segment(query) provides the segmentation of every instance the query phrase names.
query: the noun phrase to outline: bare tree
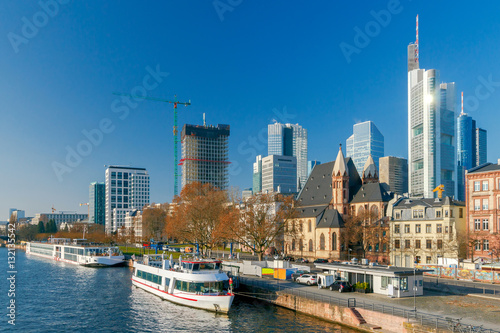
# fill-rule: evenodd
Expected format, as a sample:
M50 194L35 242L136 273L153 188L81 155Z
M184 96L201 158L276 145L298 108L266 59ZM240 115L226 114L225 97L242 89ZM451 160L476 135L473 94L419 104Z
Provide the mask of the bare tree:
M142 214L142 223L143 237L147 239L152 239L159 240L163 238L165 229L168 208L168 204L164 204L159 207L145 207Z
M239 212L235 210L233 212L232 224L230 228L230 234L233 239L243 245L251 249L261 260L265 251L276 243L282 241L285 237L296 238L297 233L300 232L297 220L298 212L294 207L295 203L293 197L272 193L270 194L256 194L245 201Z

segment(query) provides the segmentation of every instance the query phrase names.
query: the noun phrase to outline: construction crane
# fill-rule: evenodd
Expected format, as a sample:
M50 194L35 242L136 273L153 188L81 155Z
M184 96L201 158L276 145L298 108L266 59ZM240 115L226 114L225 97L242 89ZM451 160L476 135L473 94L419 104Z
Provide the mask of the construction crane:
M438 198L440 198L441 200L443 192L445 192L445 189L443 184L442 184L438 186L432 191L434 192L438 192Z
M89 208L89 203L80 203L79 206L82 207L80 206L85 206L85 204L88 208L88 214L87 219L88 217L88 221L90 224L90 217L89 210L90 206Z
M185 102L181 102L177 101L176 94L173 101L164 99L144 96L135 96L130 94L116 93L115 91L114 95L122 96L126 96L134 98L149 100L168 103L173 104L174 108L174 123L173 127L174 145L174 196L178 196L178 140L178 124L177 105L182 105L186 106L191 105L191 101Z

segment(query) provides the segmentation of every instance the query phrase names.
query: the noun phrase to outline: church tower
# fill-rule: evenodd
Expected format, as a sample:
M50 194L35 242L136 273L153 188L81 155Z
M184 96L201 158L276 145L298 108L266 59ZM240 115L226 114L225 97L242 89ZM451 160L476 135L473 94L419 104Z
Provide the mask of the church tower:
M348 215L349 199L349 174L342 150L342 145L340 145L338 154L336 159L334 165L332 173L332 201L330 206L338 211L342 215Z
M363 184L370 183L378 183L379 181L379 177L376 165L371 155L370 154L365 164L363 172L362 179Z

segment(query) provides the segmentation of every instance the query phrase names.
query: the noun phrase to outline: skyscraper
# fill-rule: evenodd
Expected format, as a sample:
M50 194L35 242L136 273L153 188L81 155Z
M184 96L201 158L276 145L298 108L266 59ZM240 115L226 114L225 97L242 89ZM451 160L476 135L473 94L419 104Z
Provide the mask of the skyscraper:
M262 158L262 192L265 193L275 192L282 193L297 193L297 159L293 156L268 155L269 156Z
M320 161L314 160L312 161L308 161L308 166L307 170L308 168L307 176L309 177L310 174L316 165L320 165L321 163Z
M372 121L365 121L367 122L358 123L353 126L353 133L346 141L346 157L351 157L359 174L362 174L366 162L369 156L371 155L378 169L379 167L379 158L384 156L384 137Z
M398 194L403 195L404 193L408 193L408 164L406 159L392 156L386 156L379 159L379 175L380 183L385 183L389 185L391 191Z
M487 144L486 131L476 127L476 121L466 113L463 110L463 92L462 95L462 102L461 113L457 119L457 196L458 200L465 201L465 171L485 163L487 162L486 148Z
M268 155L295 156L297 160L297 188L300 190L307 180L307 165L308 143L308 138L307 129L304 129L300 124L287 124L276 123L268 125Z
M138 168L119 166L108 166L105 173L105 190L106 196L105 209L106 213L105 222L105 228L107 233L116 232L124 225L125 221L126 213L134 209L138 209L142 210L143 206L149 204L150 184L150 178L148 173L145 168Z
M258 193L262 191L262 155L258 155L257 157L256 155L256 161L253 165L253 185L252 192L254 193Z
M89 223L94 223L102 225L105 225L105 205L106 201L105 190L105 183L94 182L89 185Z
M228 186L228 167L230 162L228 160L228 138L230 134L230 126L218 124L217 126L203 125L193 125L185 124L182 129L181 136L182 157L180 163L182 166L182 187L193 182L209 183L221 190L226 190Z
M479 128L476 128L476 133L475 137L476 141L476 165L479 166L483 164L487 163L487 131L483 129Z
M455 83L441 83L439 71L434 69L427 70L419 68L418 39L418 16L417 18L417 39L415 43L408 46L408 154L409 176L409 191L411 196L422 196L428 198L434 197L433 189L442 183L445 187L446 196L454 196L456 183L456 157L455 148L456 144L455 129Z

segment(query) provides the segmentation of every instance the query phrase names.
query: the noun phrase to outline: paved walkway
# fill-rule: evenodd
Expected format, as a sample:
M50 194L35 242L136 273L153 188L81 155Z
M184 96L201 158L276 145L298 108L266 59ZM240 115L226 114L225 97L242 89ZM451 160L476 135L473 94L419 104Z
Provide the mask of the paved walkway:
M292 282L248 276L243 277L258 281L265 281L275 285L280 288L296 288L307 292L312 298L316 295L331 296L344 299L355 298L357 306L361 307L364 301L365 306L369 304L392 306L412 311L414 308L414 302L417 309L417 313L423 313L431 315L439 315L445 317L457 319L462 318L461 323L464 324L477 326L482 325L484 329L500 330L500 298L487 298L458 295L451 295L447 292L434 291L424 290L424 296L401 298L392 298L379 294L341 293L327 289L319 289L315 286L300 285Z

